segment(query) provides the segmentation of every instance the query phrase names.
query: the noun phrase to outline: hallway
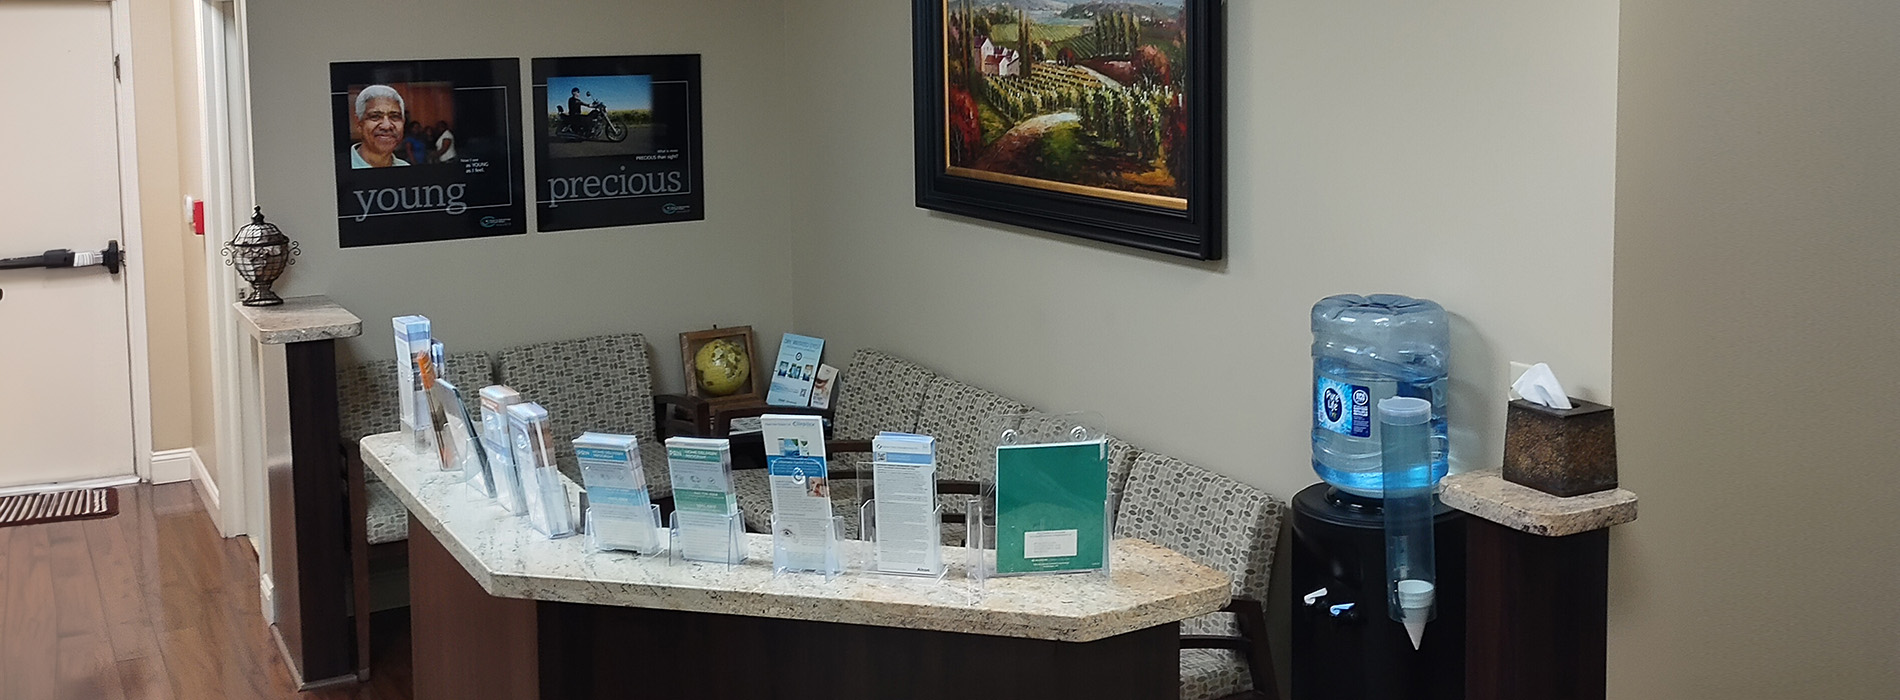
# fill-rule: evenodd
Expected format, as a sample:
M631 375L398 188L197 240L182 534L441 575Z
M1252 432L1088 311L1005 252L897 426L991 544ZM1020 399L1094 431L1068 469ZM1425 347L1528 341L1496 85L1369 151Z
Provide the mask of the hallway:
M190 482L160 486L138 485L120 489L121 513L114 518L0 529L0 697L11 700L285 698L402 700L409 697L407 611L393 611L374 618L373 651L378 675L367 684L298 695L259 609L257 561L243 539L220 539Z

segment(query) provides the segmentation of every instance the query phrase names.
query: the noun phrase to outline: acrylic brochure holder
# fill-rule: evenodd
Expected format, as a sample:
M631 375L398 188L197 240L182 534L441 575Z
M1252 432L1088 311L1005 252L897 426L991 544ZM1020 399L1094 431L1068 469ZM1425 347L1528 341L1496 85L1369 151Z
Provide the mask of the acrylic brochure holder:
M827 582L844 573L846 560L841 551L844 540L845 519L841 516L830 517L830 527L820 528L817 542L803 541L790 529L782 526L776 515L772 520L773 566L773 577L778 578L787 574L805 572L822 574Z
M925 529L922 537L904 538L914 541L922 540L924 549L920 557L924 563L920 568L910 569L888 565L878 559L876 552L883 550L885 543L879 541L880 534L876 512L876 498L864 500L859 510L862 540L870 545L871 551L860 566L852 567L873 574L941 579L946 575L947 567L943 557L942 536L942 521L945 510L940 504L932 510L928 519L920 525Z
M1100 415L1090 412L1057 414L1003 414L987 420L984 434L989 448L989 465L980 480L982 495L968 499L965 569L979 599L991 578L1032 575L1085 574L1109 578L1115 505L1108 489L1106 433L1099 429Z
M742 515L738 510L724 516L699 513L686 513L676 510L672 514L668 530L669 542L669 564L681 565L693 562L704 562L725 565L729 571L747 560L747 545Z
M639 522L623 524L619 526L635 528L634 532L620 533L617 528L610 529L609 534L603 537L593 509L583 491L582 504L584 530L593 548L598 551L628 551L644 556L658 555L670 546L670 530L663 530L660 505L649 504L647 517Z

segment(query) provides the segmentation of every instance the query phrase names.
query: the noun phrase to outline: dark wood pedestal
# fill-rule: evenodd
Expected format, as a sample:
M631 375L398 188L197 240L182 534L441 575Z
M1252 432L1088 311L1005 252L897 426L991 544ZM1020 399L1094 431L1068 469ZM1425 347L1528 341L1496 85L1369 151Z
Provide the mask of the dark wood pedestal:
M336 437L340 432L337 402L335 340L318 340L285 344L291 459L289 465L272 465L267 474L275 619L273 630L282 645L295 678L304 689L356 680L349 601L351 563L345 543L349 542L345 472Z
M1601 700L1606 697L1607 637L1608 528L1559 537L1529 534L1477 517L1468 522L1467 641L1467 700Z
M1171 623L1088 643L1069 643L993 636L743 616L497 598L489 595L412 515L409 544L415 700L506 698L518 700L644 697L703 698L990 700L1070 698L1130 698L1172 700L1179 698L1179 625Z

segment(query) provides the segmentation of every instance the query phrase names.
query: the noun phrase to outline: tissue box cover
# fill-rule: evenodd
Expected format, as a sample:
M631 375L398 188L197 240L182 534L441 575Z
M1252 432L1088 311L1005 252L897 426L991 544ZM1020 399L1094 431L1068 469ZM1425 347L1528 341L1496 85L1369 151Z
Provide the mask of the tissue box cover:
M1543 406L1520 399L1511 401L1507 410L1506 441L1503 462L1503 479L1557 496L1568 497L1616 488L1618 484L1613 411L1609 406L1572 398L1573 409L1563 410Z

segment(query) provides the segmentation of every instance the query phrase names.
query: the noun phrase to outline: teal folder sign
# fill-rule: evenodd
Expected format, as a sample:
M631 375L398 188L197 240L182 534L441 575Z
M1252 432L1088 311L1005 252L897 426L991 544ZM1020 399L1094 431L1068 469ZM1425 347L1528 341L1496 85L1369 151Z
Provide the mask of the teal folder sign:
M1105 442L1098 441L1002 446L997 450L996 519L997 573L1002 574L1094 570L1104 566L1106 528L1107 466Z

